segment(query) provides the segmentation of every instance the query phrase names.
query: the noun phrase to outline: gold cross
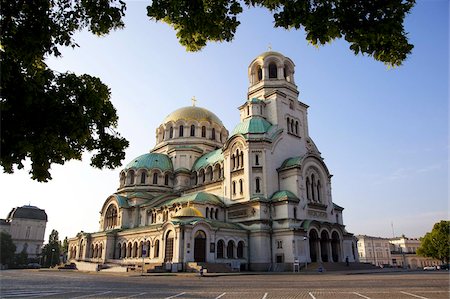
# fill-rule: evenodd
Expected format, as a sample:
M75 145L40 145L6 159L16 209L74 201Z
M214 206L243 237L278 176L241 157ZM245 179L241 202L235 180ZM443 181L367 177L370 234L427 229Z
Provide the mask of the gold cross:
M197 100L196 99L194 95L191 100L192 102L192 106L194 106L195 108Z
M268 48L269 51L272 51L272 48L271 43L269 43Z

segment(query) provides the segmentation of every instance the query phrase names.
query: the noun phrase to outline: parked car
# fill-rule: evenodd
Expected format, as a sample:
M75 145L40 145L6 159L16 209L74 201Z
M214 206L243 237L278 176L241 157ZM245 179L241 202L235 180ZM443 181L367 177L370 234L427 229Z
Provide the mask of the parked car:
M443 264L439 266L439 269L442 270L449 270L449 264Z
M437 270L438 269L437 266L425 266L423 269L423 270L428 271L433 270Z

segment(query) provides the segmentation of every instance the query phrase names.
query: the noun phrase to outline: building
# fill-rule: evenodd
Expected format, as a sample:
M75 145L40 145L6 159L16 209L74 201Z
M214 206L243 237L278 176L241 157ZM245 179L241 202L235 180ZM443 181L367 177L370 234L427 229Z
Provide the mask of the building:
M16 246L16 253L25 252L28 254L28 259L36 258L40 256L42 245L43 247L47 219L47 215L45 211L34 206L28 205L23 205L25 206L13 208L9 213L6 219L0 219L0 230L9 234L10 234L13 242Z
M426 266L437 266L441 264L440 260L419 256L416 254L416 250L420 247L420 240L415 238L408 238L404 236L395 238L385 238L362 235L357 235L358 243L358 249L359 261L369 263L382 267L398 267L412 269L422 268Z
M358 243L358 253L360 262L370 263L374 265L382 267L386 265L390 265L392 260L391 257L391 247L390 240L386 238L376 237L364 235L357 235Z
M390 265L404 268L415 269L419 269L428 266L439 266L442 262L438 260L431 258L420 256L416 254L417 249L419 248L421 243L419 239L415 238L408 238L403 236L399 237L390 239L391 247L391 255L392 261Z
M152 150L130 161L120 173L118 190L107 198L101 208L99 232L81 233L69 240L69 259L99 263L115 263L123 265L145 265L146 269L166 264L176 271L185 270L189 262L220 263L251 270L290 269L293 262L330 262L357 261L356 240L353 235L345 230L342 214L343 208L333 202L331 192L331 175L321 154L308 133L307 105L298 100L299 92L294 80L294 62L280 53L269 51L255 58L248 67L249 86L247 100L239 107L240 121L230 134L215 114L203 108L193 106L181 108L169 114L156 130L156 144Z

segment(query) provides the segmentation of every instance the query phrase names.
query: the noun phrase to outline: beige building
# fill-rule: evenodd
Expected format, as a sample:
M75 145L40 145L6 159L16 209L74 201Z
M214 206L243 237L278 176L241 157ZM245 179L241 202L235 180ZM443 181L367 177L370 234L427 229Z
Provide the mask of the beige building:
M370 263L382 267L390 266L391 267L398 267L412 269L418 269L428 266L436 266L441 264L441 262L437 260L420 256L415 253L420 246L420 239L402 237L394 238L385 238L362 235L357 235L358 243L358 253L360 261Z
M357 235L358 243L357 248L360 262L371 263L377 266L390 265L391 263L391 255L390 251L391 249L391 245L389 239L364 235Z
M294 62L278 52L266 52L253 59L248 68L249 86L247 100L239 106L240 121L230 133L213 112L194 106L181 108L169 114L156 130L156 144L150 151L130 161L120 173L117 191L107 198L101 208L99 232L81 233L69 240L69 258L73 261L139 266L144 263L146 268L169 267L175 271L188 269L190 263L224 264L251 270L290 269L295 259L304 262L330 262L357 261L356 238L344 229L343 208L333 202L331 191L331 175L318 149L309 135L307 113L308 106L298 100L299 92L294 80Z
M416 238L409 238L402 236L403 237L394 238L390 239L391 247L391 255L392 261L390 265L404 268L415 269L420 269L427 266L439 266L442 262L438 260L430 258L420 256L415 253L420 246L420 240Z
M43 246L47 219L47 215L45 211L34 206L26 205L25 206L13 208L9 213L6 219L0 219L0 228L1 230L10 234L13 241L16 246L16 254L24 251L28 254L28 258L36 258L40 255L42 246Z

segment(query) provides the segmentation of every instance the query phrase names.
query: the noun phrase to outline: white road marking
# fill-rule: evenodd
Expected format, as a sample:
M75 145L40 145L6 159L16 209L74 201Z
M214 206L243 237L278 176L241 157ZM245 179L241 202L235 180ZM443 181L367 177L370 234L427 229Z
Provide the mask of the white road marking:
M169 297L164 298L166 299L169 299L181 296L185 294L187 292L183 292Z
M268 295L268 293L265 293L263 297L262 298L262 299L266 299Z
M132 298L143 295L147 294L145 293L147 292L143 292L141 293L135 294L128 296L120 297L114 299L119 299Z
M110 293L113 291L107 291L105 292L97 293L81 296L75 297L70 298L72 299L87 298L91 297L98 296Z
M372 298L363 295L356 292L354 292L352 293L366 299L370 299Z
M227 293L225 292L221 294L214 299L218 299L222 297Z
M402 291L401 292L401 293L411 296L418 298L425 299L429 299L429 298L421 296L406 292Z
M316 297L310 292L308 293L312 299L316 299Z

